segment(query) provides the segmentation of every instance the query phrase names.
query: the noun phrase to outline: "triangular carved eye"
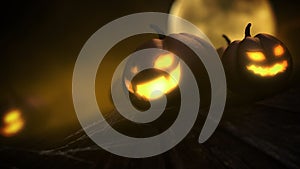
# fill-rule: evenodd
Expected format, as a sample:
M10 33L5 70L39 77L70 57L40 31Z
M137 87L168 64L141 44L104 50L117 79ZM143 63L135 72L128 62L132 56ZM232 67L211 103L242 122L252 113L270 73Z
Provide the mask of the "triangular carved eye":
M169 53L162 55L157 58L154 64L154 67L159 69L160 67L160 69L165 68L169 68L172 64L174 60L174 58L173 54Z
M261 52L246 52L247 55L249 59L253 60L254 61L264 61L266 59L265 55Z
M277 45L276 48L275 46L273 51L275 56L277 57L281 57L284 53L285 52L283 47L281 45Z

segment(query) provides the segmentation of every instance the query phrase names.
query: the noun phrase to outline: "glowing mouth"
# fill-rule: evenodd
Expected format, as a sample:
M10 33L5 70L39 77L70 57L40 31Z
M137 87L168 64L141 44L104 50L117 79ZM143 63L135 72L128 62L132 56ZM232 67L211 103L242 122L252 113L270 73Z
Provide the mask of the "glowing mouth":
M159 98L164 94L166 94L170 92L178 85L180 78L181 74L180 69L180 63L170 74L168 77L162 76L159 77L150 81L146 82L142 84L138 84L136 87L136 91L135 93L144 98L148 100L153 100ZM157 91L161 91L157 93L154 92Z
M248 70L253 72L253 73L264 77L267 76L273 76L277 75L277 74L285 71L288 65L287 61L286 60L280 63L277 63L270 67L265 67L253 65L254 64L247 66L247 68Z

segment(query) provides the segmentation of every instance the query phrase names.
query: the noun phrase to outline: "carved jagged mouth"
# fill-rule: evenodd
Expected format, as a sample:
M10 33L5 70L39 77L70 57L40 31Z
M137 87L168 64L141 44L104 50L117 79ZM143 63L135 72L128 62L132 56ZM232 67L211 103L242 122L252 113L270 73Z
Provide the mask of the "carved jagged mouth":
M247 66L247 68L248 70L253 72L255 74L259 75L263 77L269 76L273 76L277 75L277 74L285 71L288 65L288 62L285 60L280 63L276 63L273 65L268 67L258 66L254 65L254 64Z
M161 76L143 83L141 84L137 84L136 86L136 90L134 91L131 83L126 78L125 80L125 84L127 88L130 92L138 95L138 96L142 97L147 100L154 100L161 97L164 94L166 94L172 91L178 84L180 80L181 74L181 67L179 63L176 68L172 71L170 72L169 76L165 77L166 76ZM159 92L154 92L156 91L161 91Z

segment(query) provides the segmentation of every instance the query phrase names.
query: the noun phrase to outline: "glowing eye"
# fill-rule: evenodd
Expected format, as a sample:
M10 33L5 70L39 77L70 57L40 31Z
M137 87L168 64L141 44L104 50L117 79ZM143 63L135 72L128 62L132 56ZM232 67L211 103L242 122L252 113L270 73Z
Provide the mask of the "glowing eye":
M155 62L154 65L155 68L167 68L171 66L173 62L173 58L174 59L172 54L170 53L166 54L165 54L158 57Z
M284 48L280 45L279 45L275 47L273 53L274 51L274 55L277 56L282 56L284 53Z
M264 54L261 52L246 52L247 55L249 59L253 60L254 61L262 61L266 59Z

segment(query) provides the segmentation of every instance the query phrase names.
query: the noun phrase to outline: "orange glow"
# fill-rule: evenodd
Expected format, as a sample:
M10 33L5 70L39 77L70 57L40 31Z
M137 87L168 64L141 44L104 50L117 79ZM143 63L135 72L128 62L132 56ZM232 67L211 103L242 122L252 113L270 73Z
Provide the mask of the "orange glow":
M173 62L174 59L173 54L169 53L167 54L166 54L159 56L156 60L154 64L154 68L162 69L163 68L167 68L171 66Z
M22 129L24 125L24 121L19 110L12 110L5 115L3 119L4 125L4 127L0 130L2 135L7 137L12 136L16 134Z
M288 65L287 61L286 60L280 63L277 63L272 66L268 67L265 67L253 65L247 66L247 69L251 71L255 74L259 75L263 77L269 76L273 76L277 75L277 74L285 71Z
M275 47L274 50L274 55L277 56L282 56L284 54L284 50L282 46L280 45L279 45Z
M170 92L171 91L178 85L181 74L180 65L179 63L178 66L172 71L168 77L162 76L159 77L144 83L140 84L136 86L136 94L146 99L151 100L160 98L161 96ZM159 92L154 92L156 91L161 91Z
M134 74L136 74L138 72L138 68L139 67L135 66L131 68L131 72Z
M263 53L261 52L246 52L249 59L253 60L254 61L262 61L266 59Z
M131 82L129 80L125 79L125 84L128 90L132 93L134 93Z

